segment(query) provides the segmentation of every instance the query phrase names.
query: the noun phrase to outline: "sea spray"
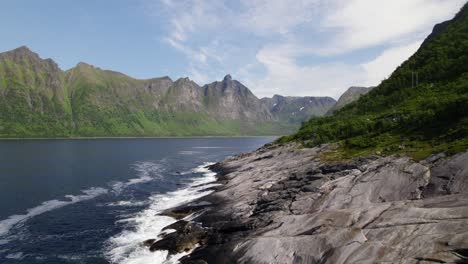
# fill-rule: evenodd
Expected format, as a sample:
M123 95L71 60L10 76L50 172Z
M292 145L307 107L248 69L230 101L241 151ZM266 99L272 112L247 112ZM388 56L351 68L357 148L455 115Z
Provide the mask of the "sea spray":
M150 252L148 248L142 246L142 242L148 239L161 239L163 234L162 229L178 220L167 216L158 215L164 210L185 204L209 194L213 191L208 189L217 185L212 182L216 182L216 174L208 169L208 166L214 163L205 163L192 170L193 173L201 174L203 176L192 179L188 185L178 190L163 194L158 194L150 197L151 204L148 208L132 217L120 220L118 224L122 224L127 225L125 230L119 234L110 238L107 244L108 251L106 255L112 263L130 264L145 263L177 263L180 258L191 252L186 252L170 256L167 251L162 251Z

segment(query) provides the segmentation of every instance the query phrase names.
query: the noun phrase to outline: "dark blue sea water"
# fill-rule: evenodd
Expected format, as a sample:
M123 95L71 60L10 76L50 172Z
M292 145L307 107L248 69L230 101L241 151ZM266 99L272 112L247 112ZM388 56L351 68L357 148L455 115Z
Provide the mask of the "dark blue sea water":
M194 138L172 139L110 139L82 140L22 140L0 141L0 263L175 263L180 256L167 259L167 252L151 252L138 244L146 239L158 237L162 228L175 220L168 217L157 216L157 213L166 208L187 202L208 193L204 188L213 184L216 175L205 168L207 164L218 161L232 155L253 150L275 139L270 137L258 138Z

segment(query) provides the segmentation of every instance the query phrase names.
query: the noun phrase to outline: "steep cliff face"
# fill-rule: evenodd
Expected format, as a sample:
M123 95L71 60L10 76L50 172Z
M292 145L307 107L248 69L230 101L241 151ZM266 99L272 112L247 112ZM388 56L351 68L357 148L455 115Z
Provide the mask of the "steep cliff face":
M213 82L202 87L203 90L206 97L206 103L208 108L220 118L236 119L254 122L259 121L263 122L268 121L274 121L274 118L269 111L253 93L249 89L239 82L235 80L234 81L230 75L226 75L221 82Z
M41 59L38 54L34 53L26 47L22 46L9 52L0 53L0 73L4 78L4 82L15 83L24 85L33 88L39 92L43 93L49 97L55 96L58 100L64 102L66 97L63 90L63 85L62 72L54 61L50 59ZM4 84L4 88L8 88L8 85Z
M72 125L71 116L71 107L68 95L68 89L62 73L57 64L50 59L44 60L24 46L17 49L4 53L0 53L0 136L4 136L25 135L34 129L36 136L44 136L53 133L62 136L67 136Z
M353 86L349 88L340 96L340 98L339 99L333 107L328 110L326 114L329 115L338 110L342 108L346 105L357 100L363 95L364 95L371 91L374 87L361 87Z
M336 102L333 98L329 97L295 97L287 96L275 95L271 98L261 98L262 102L266 105L272 114L281 121L290 123L299 124L313 117L319 117L324 115Z
M175 111L186 111L201 112L205 110L203 100L203 92L198 84L188 78L181 78L177 80L170 86L165 94L165 98L161 102L165 108Z
M221 81L212 83L201 87L190 79L184 77L174 81L167 77L139 80L118 72L106 70L81 62L71 69L63 72L51 59L42 59L25 46L14 50L0 54L0 133L0 137L59 137L78 136L174 136L203 135L281 135L294 132L302 120L314 114L301 114L301 118L284 120L280 115L274 113L245 86L228 75Z

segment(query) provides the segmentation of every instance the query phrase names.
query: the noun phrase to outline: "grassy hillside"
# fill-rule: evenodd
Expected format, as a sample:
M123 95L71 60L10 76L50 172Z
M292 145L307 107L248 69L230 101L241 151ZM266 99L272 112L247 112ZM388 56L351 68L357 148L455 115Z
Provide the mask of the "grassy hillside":
M76 67L64 72L50 59L43 60L25 46L11 51L0 54L0 138L43 137L98 137L121 136L227 136L254 135L284 135L292 132L297 127L273 118L271 114L249 90L238 82L229 78L221 82L201 87L187 78L182 78L174 82L167 77L144 80L135 79L120 73L101 69L85 63L79 63Z
M452 153L468 150L468 8L466 4L455 18L434 28L433 32L414 55L395 70L391 76L377 87L357 101L346 106L332 116L312 119L305 123L297 133L290 136L281 138L279 142L300 141L309 146L330 142L339 142L340 147L335 153L331 153L329 157L344 158L373 152L390 153L407 153L418 159L435 152L446 151ZM417 72L419 76L419 85L412 87L412 72Z
M71 107L67 95L67 87L63 85L64 80L60 70L56 64L51 60L42 60L35 54L31 55L29 50L24 47L20 47L16 52L0 54L0 98L0 137L10 137L14 135L27 136L33 135L38 136L46 136L52 134L58 136L69 136L71 125Z

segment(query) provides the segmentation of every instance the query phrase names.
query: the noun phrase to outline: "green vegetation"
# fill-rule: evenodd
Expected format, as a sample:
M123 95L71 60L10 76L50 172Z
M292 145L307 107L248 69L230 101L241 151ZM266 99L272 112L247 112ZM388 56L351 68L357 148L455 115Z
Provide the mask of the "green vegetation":
M208 110L216 104L207 100L201 100L202 107L198 108L192 106L184 93L190 88L182 85L190 85L189 79L177 87L172 86L166 90L162 88L149 91L147 83L151 82L156 85L168 79L137 80L120 73L104 70L82 63L69 71L63 72L50 60L43 60L26 48L20 48L14 51L0 54L0 138L70 137L167 136L202 136L283 135L291 132L291 125L273 122L219 118ZM220 99L212 97L212 101ZM183 104L178 101L186 100Z
M305 123L296 134L279 139L279 142L299 141L308 147L330 142L339 143L339 148L328 154L328 158L347 158L370 153L380 152L384 154L397 153L407 153L416 159L421 159L433 153L443 151L454 153L468 150L468 8L466 4L455 18L438 26L413 56L396 69L389 79L385 80L371 92L338 111L332 116L312 119ZM412 87L412 73L419 73L419 85Z

